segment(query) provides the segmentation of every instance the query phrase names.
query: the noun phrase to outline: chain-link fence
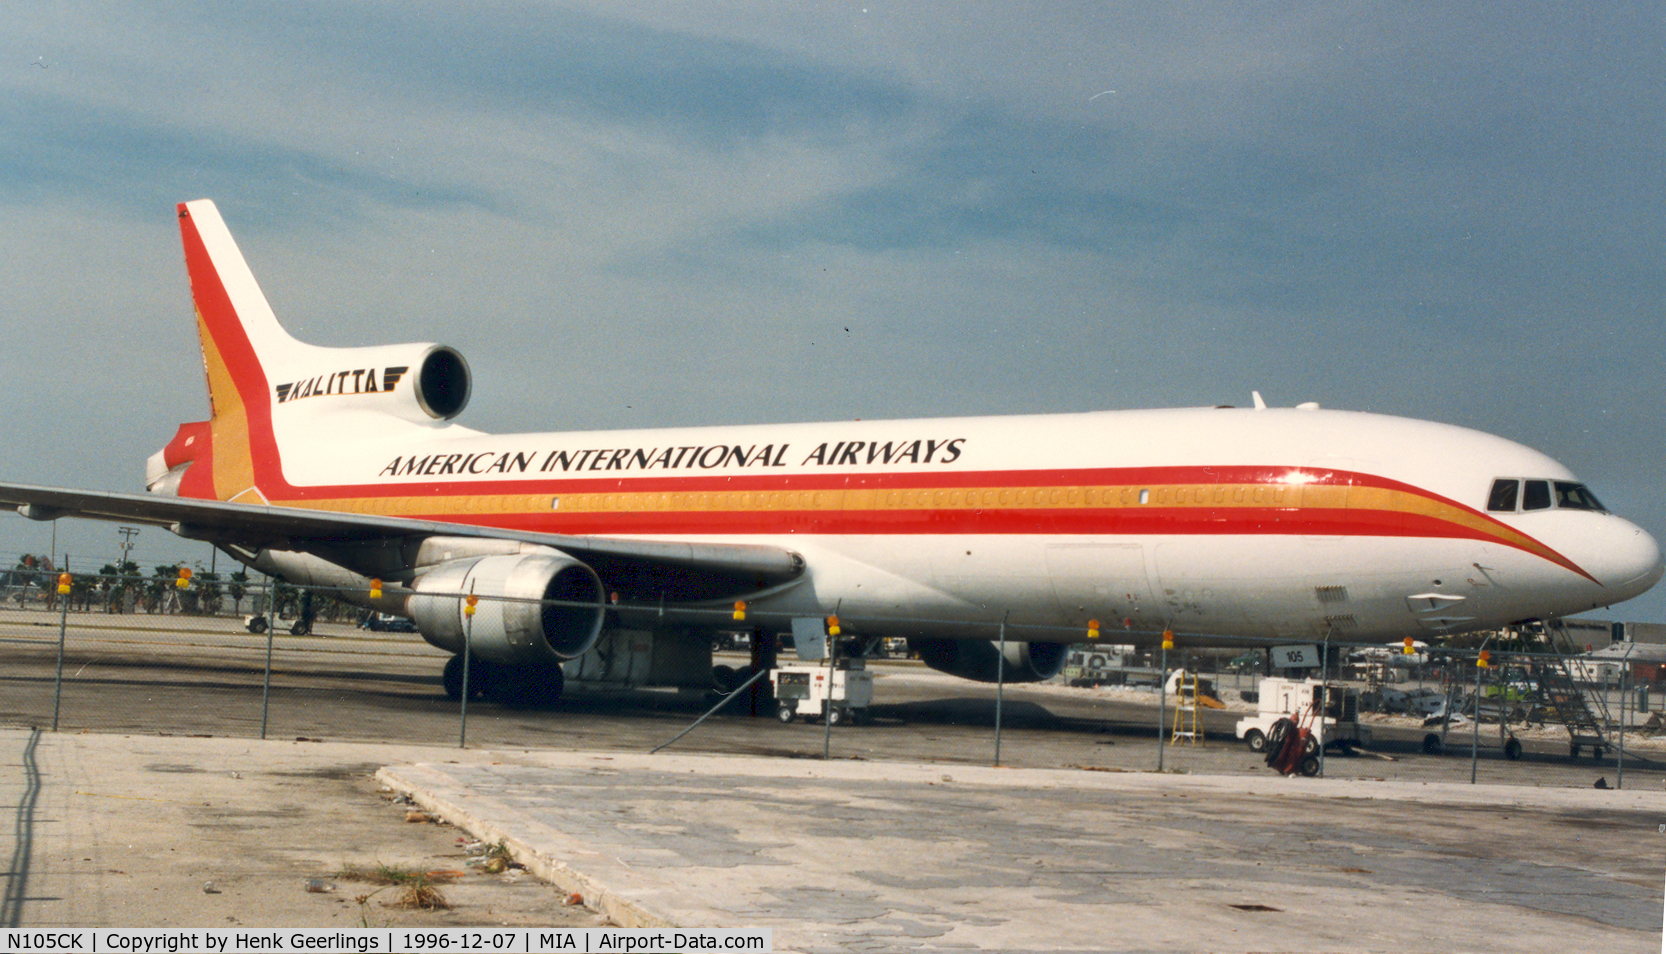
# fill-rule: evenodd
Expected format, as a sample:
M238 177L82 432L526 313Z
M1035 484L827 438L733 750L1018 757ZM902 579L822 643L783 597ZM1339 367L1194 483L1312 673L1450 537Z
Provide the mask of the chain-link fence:
M716 690L596 692L575 681L554 705L522 709L447 697L440 674L451 654L429 645L397 621L366 614L320 589L308 596L292 588L195 572L183 588L177 571L73 573L67 596L57 594L56 567L14 570L0 589L0 721L61 730L282 738L377 740L399 743L646 750L666 744L721 698ZM904 657L864 661L875 682L869 725L779 724L767 677L675 743L675 749L779 756L890 759L1138 771L1267 773L1272 770L1238 738L1237 723L1254 713L1261 676L1253 657L1176 653L1165 666L1131 667L1136 685L984 684L940 674ZM1499 655L1486 670L1457 653L1407 672L1408 681L1338 680L1359 693L1371 742L1355 755L1326 751L1325 776L1539 785L1659 787L1666 781L1666 745L1657 740L1665 698L1648 667L1621 660L1579 672L1580 694L1589 701L1599 745L1587 739L1573 756L1570 730L1544 704L1530 654ZM1177 697L1158 670L1191 670L1212 683L1220 709ZM755 613L730 628L791 632L791 621ZM715 655L717 667L746 674L751 657L743 650ZM863 620L846 616L844 630L861 633ZM1009 637L1059 634L1012 629ZM1451 717L1432 722L1436 705Z

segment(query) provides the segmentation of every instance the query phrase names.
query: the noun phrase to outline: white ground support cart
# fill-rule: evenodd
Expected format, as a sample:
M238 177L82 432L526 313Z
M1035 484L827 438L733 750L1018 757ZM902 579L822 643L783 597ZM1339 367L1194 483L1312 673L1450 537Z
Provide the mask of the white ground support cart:
M873 696L873 676L861 658L840 659L837 667L830 669L824 664L791 665L781 666L772 671L771 678L778 705L777 716L782 723L790 723L798 716L812 721L826 715L830 724L865 721Z
M1370 743L1370 731L1358 723L1359 691L1355 689L1326 684L1318 679L1298 680L1268 677L1260 682L1257 714L1240 719L1236 725L1236 736L1245 741L1252 751L1264 752L1273 723L1281 719L1290 718L1298 727L1309 729L1317 746L1349 749ZM1322 709L1324 718L1317 717Z

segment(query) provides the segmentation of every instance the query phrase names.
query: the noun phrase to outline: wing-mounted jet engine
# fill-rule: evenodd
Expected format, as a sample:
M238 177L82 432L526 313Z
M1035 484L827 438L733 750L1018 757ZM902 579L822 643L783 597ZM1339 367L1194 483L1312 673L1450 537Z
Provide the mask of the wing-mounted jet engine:
M1015 683L1044 681L1062 672L1070 647L1063 643L1010 641L1006 642L1004 664L1002 658L1002 648L999 642L937 638L910 638L909 646L927 666L938 671L975 681L992 683L998 680Z
M442 675L448 695L461 696L465 645L481 669L471 674L486 695L507 702L524 704L552 698L560 694L563 679L560 662L576 659L593 647L601 633L604 617L602 585L592 568L554 549L544 552L459 559L440 566L417 579L406 609L425 641L455 654ZM471 615L467 598L472 595L478 598Z

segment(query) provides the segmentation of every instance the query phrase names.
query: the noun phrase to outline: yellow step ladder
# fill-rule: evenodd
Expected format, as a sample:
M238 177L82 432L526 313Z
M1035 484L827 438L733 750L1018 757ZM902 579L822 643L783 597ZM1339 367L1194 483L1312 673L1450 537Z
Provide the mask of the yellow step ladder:
M1198 678L1195 673L1187 673L1177 685L1176 707L1170 743L1177 743L1183 740L1192 745L1200 745L1203 740L1199 715Z

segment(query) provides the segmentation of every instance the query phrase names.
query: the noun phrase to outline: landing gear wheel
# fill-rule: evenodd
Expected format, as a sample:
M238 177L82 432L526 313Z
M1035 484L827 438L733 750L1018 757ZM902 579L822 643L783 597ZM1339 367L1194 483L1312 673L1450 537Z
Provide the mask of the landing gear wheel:
M1261 753L1265 751L1267 747L1267 739L1264 733L1258 729L1251 729L1246 732L1244 739L1245 743L1252 752Z
M795 706L790 703L783 703L777 708L776 715L778 720L783 724L789 724L793 722L796 715Z
M1518 739L1512 737L1507 740L1503 748L1504 755L1509 760L1513 761L1520 760L1522 756L1522 745Z
M452 700L460 700L462 696L463 670L463 659L461 655L453 655L444 665L442 672L442 686L447 697ZM471 676L477 676L477 672L471 672ZM472 692L471 695L478 695L478 692Z
M541 673L542 678L539 684L537 694L537 704L541 706L550 706L558 702L564 691L565 678L564 671L560 665L556 664L548 670Z
M468 676L470 699L487 698L494 690L499 672L492 664L477 657L470 660ZM453 700L460 700L462 696L463 674L463 656L459 654L452 657L447 661L442 671L442 685L447 696Z
M727 695L735 690L741 681L737 676L736 668L726 665L717 665L712 668L713 685L715 690L721 695Z
M528 666L493 667L495 676L488 690L488 699L507 708L524 709L548 705L558 700L564 687L564 675L558 665L546 670Z
M1440 736L1434 733L1429 733L1424 737L1422 745L1422 751L1427 755L1440 755L1443 749L1444 744Z

